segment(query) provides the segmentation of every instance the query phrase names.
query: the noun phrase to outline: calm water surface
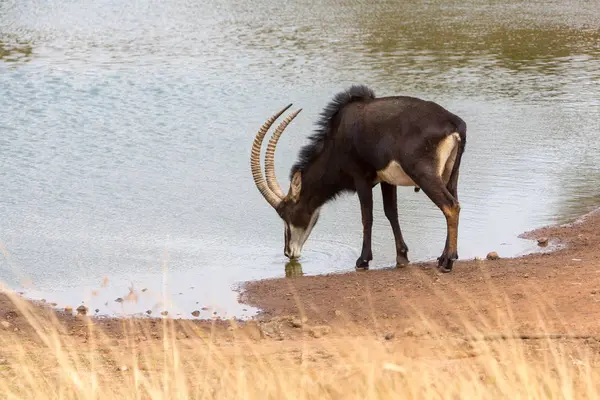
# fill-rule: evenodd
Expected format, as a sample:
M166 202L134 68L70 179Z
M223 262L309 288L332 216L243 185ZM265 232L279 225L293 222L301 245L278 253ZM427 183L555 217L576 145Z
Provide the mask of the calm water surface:
M462 206L458 256L465 259L495 250L506 257L536 250L532 243L516 238L521 232L549 223L565 221L589 210L600 202L600 8L588 1L433 1L420 3L399 1L251 2L218 1L0 0L0 246L0 280L15 288L23 288L29 296L75 307L82 302L103 314L169 310L186 316L203 306L202 317L216 309L219 315L251 315L255 310L237 303L234 285L242 281L301 272L285 266L282 223L254 186L249 169L249 149L257 128L274 112L290 102L304 109L280 141L275 167L280 181L287 191L288 171L323 106L339 91L354 83L368 83L378 95L407 94L437 101L467 121L469 140L463 160L459 193ZM360 251L362 227L357 197L348 195L327 206L304 251L301 269L306 275L351 270ZM443 248L446 226L441 212L421 193L399 188L400 221L413 261L435 259ZM380 192L375 190L374 268L389 267L395 260L392 231L383 214ZM118 304L114 299L126 297L132 288L138 299ZM161 303L163 294L173 303Z

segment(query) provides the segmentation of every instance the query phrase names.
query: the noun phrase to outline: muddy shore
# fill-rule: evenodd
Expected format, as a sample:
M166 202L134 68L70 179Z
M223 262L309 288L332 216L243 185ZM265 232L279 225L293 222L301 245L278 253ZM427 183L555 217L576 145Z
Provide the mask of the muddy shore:
M452 273L440 275L434 267L434 262L412 264L400 269L375 270L326 275L271 279L248 282L242 287L241 302L263 310L254 322L235 321L236 329L243 329L256 340L270 337L279 340L294 338L304 330L296 328L327 326L327 333L352 327L354 332L369 332L377 335L412 336L425 335L434 328L464 334L467 325L489 332L512 330L529 334L542 331L586 335L600 335L600 211L598 210L566 225L546 227L525 233L522 237L535 240L544 236L556 250L513 258L502 258L495 260L458 260ZM26 302L35 315L61 322L64 334L85 336L87 320L91 319L109 336L121 338L127 328L122 319L75 316L39 303ZM0 293L0 321L5 321L3 329L29 337L35 335L27 316L6 294ZM191 324L207 332L217 329L227 337L232 335L231 321L218 320L186 320L180 324ZM144 318L135 323L145 325L149 338L161 338L162 318Z
M435 268L434 262L412 264L402 269L373 270L350 273L264 280L245 283L242 302L263 309L260 318L267 319L281 315L303 315L315 323L333 325L343 324L364 327L381 333L427 330L424 320L454 331L461 331L465 323L490 331L512 329L522 332L548 331L595 334L600 334L600 210L596 210L569 224L545 227L524 233L521 237L533 240L546 239L553 250L512 258L502 258L495 260L458 260L452 273L440 274ZM540 326L539 318L543 318L551 326Z

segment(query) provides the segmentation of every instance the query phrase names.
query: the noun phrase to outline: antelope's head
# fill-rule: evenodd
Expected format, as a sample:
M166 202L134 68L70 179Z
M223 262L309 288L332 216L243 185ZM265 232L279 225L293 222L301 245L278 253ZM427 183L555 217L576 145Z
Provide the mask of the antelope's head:
M251 153L251 169L255 184L267 202L273 207L284 222L284 235L285 243L284 252L285 256L291 259L296 259L300 257L302 248L309 236L319 217L319 209L312 210L308 207L308 203L302 200L302 175L299 170L293 174L288 193L284 194L276 178L274 168L274 156L277 143L281 135L289 123L300 113L301 109L297 110L282 121L273 134L267 146L265 157L265 177L263 177L260 164L260 153L263 139L270 127L292 104L290 104L267 120L258 131L253 143Z

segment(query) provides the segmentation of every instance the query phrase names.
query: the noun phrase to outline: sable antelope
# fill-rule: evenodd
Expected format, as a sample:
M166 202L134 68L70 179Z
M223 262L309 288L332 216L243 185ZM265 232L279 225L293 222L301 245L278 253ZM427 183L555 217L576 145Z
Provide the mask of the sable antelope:
M251 170L257 188L284 221L285 255L292 260L300 256L302 248L318 219L321 206L343 192L356 192L360 201L363 229L362 250L355 267L367 269L372 257L371 241L372 219L372 188L379 183L381 187L384 210L393 231L397 253L396 266L408 265L407 248L398 223L396 186L414 186L416 192L420 189L442 210L447 222L446 246L438 260L438 269L443 272L450 272L457 257L457 237L460 208L457 191L460 164L466 143L466 122L434 102L406 96L397 96L377 98L372 90L362 85L355 85L337 94L321 113L316 130L302 149L290 173L291 184L287 194L283 192L275 177L274 158L277 143L286 126L299 114L301 108L285 118L273 134L267 146L265 158L265 178L261 174L260 154L263 138L271 126L292 104L287 106L266 121L255 136L251 152Z

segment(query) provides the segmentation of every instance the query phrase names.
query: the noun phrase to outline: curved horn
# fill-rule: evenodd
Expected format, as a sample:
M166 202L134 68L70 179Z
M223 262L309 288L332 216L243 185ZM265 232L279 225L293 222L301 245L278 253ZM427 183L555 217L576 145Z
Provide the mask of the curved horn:
M284 120L282 121L273 134L267 146L265 158L265 174L268 187L280 198L283 199L285 195L277 181L275 173L274 162L274 157L277 143L281 135L290 122L303 110L301 108L290 115Z
M268 186L262 174L260 163L260 151L264 137L268 130L277 118L293 105L290 104L284 108L266 121L259 130L253 142L250 161L253 178L258 189L270 205L275 208L277 207L281 200Z

